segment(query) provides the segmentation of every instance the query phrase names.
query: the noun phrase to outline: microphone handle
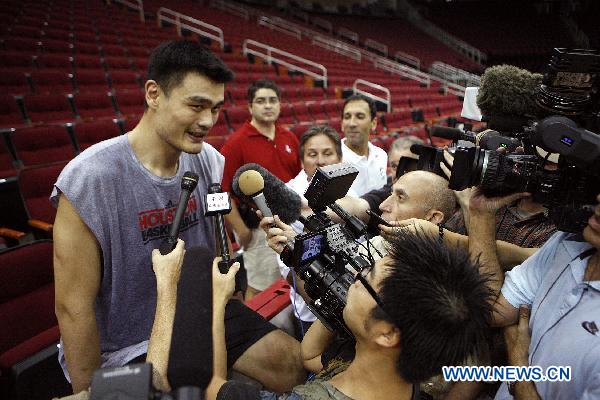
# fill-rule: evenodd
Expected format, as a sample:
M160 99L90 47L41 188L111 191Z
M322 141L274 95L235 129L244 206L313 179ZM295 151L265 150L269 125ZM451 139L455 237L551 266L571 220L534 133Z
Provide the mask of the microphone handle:
M163 255L169 254L176 246L180 228L181 223L191 192L188 190L182 190L177 210L169 231L168 237L164 239L161 243L159 247L159 252Z
M228 248L227 238L225 228L223 214L216 214L214 217L216 225L217 234L217 238L219 242L221 251L221 256L223 261L229 261L230 257L229 253Z
M263 193L261 192L257 194L256 194L252 197L256 205L262 213L264 218L265 217L273 217L273 215L268 205L265 197Z

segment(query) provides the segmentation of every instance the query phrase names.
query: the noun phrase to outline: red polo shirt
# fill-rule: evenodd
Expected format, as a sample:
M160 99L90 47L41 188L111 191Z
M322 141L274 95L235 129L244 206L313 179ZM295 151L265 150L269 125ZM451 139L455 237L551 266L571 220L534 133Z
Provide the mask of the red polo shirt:
M299 154L299 142L295 135L277 124L274 140L270 140L259 132L259 131L247 121L230 136L223 146L220 151L225 158L225 163L222 184L222 190L230 192L233 178L238 168L248 163L255 163L262 166L284 182L289 181L297 175L301 168L301 162Z

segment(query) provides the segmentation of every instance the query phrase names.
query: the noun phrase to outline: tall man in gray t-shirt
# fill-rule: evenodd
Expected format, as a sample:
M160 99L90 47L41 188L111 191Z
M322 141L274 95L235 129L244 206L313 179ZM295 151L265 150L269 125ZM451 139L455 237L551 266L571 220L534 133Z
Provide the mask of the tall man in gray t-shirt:
M209 183L222 181L224 159L215 149L202 141L216 121L224 101L224 84L232 80L233 73L207 49L189 40L164 43L154 50L150 59L145 92L146 110L139 124L128 134L96 144L70 162L57 180L51 199L58 209L54 229L56 308L63 343L59 357L76 393L89 387L93 371L101 366L122 365L145 354L156 307L156 284L151 264L151 252L167 234L179 198L181 177L186 169L197 173L200 179L186 210L180 235L188 247L201 245L215 248L214 226L201 212ZM298 342L254 315L252 311L237 303L231 309L226 328L233 332L229 345L236 354L230 361L235 369L260 381L266 386L278 391L288 390L303 379Z

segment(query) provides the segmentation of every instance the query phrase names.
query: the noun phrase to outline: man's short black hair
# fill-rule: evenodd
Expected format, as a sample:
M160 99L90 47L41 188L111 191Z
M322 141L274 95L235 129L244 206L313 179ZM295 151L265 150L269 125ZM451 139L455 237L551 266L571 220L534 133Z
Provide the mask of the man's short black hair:
M173 88L177 87L184 79L187 73L194 72L205 76L216 83L227 83L233 80L234 74L217 56L208 49L196 42L179 40L181 41L171 41L163 43L156 47L151 53L148 66L148 74L147 79L156 81L164 93L168 96Z
M382 279L378 292L386 309L375 307L372 312L373 318L388 321L400 329L400 356L398 362L398 371L405 380L416 383L440 373L442 366L461 365L468 356L480 354L487 344L492 310L490 303L493 294L486 284L489 278L480 274L477 262L472 262L466 249L451 249L440 243L437 237L431 237L420 230L416 233L404 230L390 238L387 250L391 259L386 265L386 276Z
M330 139L334 144L335 149L337 154L340 159L342 158L342 154L341 139L339 133L333 128L327 125L314 125L307 129L303 134L300 139L299 144L299 150L301 158L305 157L304 156L304 149L307 141L311 138L318 135L324 135Z
M256 92L260 89L269 89L273 90L276 94L277 98L280 99L281 97L281 92L278 86L273 81L269 80L255 80L249 87L247 93L248 104L253 103Z
M368 105L370 111L371 119L372 120L376 118L376 113L377 111L375 102L370 98L364 95L360 94L355 94L345 99L342 110L342 118L343 120L343 115L347 104L354 101L365 101Z

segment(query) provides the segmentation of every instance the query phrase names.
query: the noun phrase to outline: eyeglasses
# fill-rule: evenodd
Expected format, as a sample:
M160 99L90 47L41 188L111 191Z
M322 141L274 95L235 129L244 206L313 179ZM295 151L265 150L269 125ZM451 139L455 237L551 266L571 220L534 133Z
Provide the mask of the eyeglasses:
M383 302L377 293L372 286L368 283L367 276L372 270L374 266L374 263L369 266L364 268L359 272L355 276L355 283L358 279L363 285L376 302L379 307L381 307L384 312L383 306L384 308Z
M279 99L276 97L266 98L262 98L262 97L254 100L253 103L259 105L264 105L267 103L273 105L279 104Z

